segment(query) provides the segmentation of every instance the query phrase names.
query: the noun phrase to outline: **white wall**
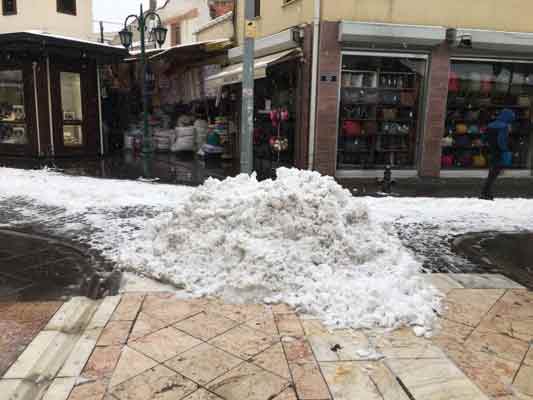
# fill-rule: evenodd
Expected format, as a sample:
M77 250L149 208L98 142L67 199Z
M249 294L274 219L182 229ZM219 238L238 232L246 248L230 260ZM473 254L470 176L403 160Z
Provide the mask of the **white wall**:
M90 39L92 32L92 25L93 13L92 0L77 0L77 15L62 14L57 12L57 0L17 0L17 14L10 16L3 16L0 9L0 33L17 32L28 30L42 30L50 33L85 39Z
M181 43L183 44L195 42L196 40L194 33L198 28L211 20L208 5L208 0L170 0L166 7L158 11L163 21L163 23L168 30L168 34L167 39L163 47L167 48L171 46L171 39L173 34L170 24L165 24L165 21L171 20L174 18L179 17L194 9L198 9L198 17L181 21Z

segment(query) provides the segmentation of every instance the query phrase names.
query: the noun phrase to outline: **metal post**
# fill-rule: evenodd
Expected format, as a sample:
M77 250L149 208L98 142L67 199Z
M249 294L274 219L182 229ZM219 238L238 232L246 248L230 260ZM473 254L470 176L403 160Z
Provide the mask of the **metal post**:
M242 84L242 104L241 127L241 173L251 174L253 171L253 143L252 139L253 135L254 119L254 74L255 20L255 0L245 0L245 18L244 41L243 79Z
M148 111L149 93L147 79L148 66L146 57L145 38L145 34L146 22L142 4L140 5L139 25L141 46L142 81L143 116L143 134L142 149L143 171L143 178L150 179L152 175L150 165L151 151L152 153L149 125Z
M101 21L99 22L100 30L100 42L103 43L105 42L104 31L104 25L103 21Z

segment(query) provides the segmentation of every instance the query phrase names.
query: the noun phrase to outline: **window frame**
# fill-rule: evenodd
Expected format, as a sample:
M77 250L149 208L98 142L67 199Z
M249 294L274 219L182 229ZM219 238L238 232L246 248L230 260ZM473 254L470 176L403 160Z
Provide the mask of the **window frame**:
M66 149L71 149L82 148L86 146L86 134L85 125L86 119L84 106L83 99L83 78L81 72L75 71L59 70L59 103L61 112L61 116L62 136L61 134L62 146ZM64 99L62 94L61 77L62 73L69 74L74 74L79 75L80 81L80 90L81 112L81 119L65 119L65 112L63 108L64 104ZM79 127L81 130L81 135L82 139L80 144L66 144L64 140L64 131L65 127Z
M261 0L254 0L255 2L254 12L254 16L257 20L257 18L261 18Z
M64 1L66 0L56 0L57 4L57 12L61 14L71 15L76 16L77 14L77 1L75 0L69 0L73 2L73 10L69 10L64 7Z
M17 15L18 10L17 5L17 0L11 0L13 1L14 9L13 11L6 11L6 1L8 0L2 0L2 15L5 16Z

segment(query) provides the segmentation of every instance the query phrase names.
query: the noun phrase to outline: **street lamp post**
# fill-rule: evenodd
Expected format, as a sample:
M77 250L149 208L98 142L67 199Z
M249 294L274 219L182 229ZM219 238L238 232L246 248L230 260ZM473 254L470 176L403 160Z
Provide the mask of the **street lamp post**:
M143 114L143 140L142 153L145 158L149 157L152 151L151 141L149 129L148 110L149 92L147 79L148 69L148 64L146 54L146 45L145 38L147 25L145 24L151 19L157 19L158 25L152 31L155 36L156 41L161 48L166 39L167 29L162 26L162 22L160 16L152 10L145 13L141 3L139 15L129 15L124 22L124 29L119 32L120 39L123 46L128 49L132 46L133 38L133 34L128 28L128 23L131 19L137 21L140 33L141 51L141 60L143 73L142 82Z

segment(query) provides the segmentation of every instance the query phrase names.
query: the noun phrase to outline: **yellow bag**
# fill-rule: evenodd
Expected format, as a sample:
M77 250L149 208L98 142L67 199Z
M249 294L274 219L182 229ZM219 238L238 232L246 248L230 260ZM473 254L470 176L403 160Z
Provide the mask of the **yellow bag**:
M468 128L466 124L460 123L456 125L456 133L462 135L467 134L468 130Z
M474 155L473 158L473 166L479 168L485 168L487 165L487 161L484 155L482 154L478 154L480 155Z

